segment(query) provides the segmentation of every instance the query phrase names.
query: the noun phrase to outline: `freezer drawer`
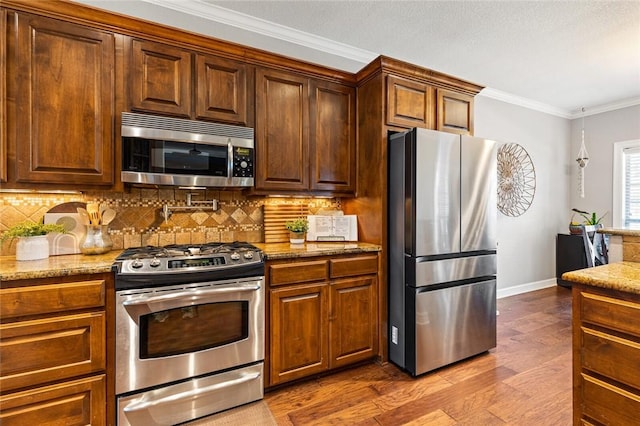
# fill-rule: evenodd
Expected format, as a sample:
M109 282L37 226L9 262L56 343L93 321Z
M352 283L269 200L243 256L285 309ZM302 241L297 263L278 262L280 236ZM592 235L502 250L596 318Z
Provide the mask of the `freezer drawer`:
M497 254L482 255L436 260L428 260L424 261L419 259L406 258L407 284L411 287L421 287L436 284L438 284L484 277L495 276L497 272Z
M496 280L480 282L430 291L415 289L415 351L407 351L408 362L407 369L415 376L491 349L496 346ZM408 341L409 347L413 345Z

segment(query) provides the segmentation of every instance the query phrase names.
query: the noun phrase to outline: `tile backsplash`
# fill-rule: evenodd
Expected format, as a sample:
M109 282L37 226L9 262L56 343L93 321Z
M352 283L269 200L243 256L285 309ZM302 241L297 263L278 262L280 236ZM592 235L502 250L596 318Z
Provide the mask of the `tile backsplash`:
M114 243L113 250L150 245L185 244L196 244L208 242L231 241L264 242L263 205L268 204L306 204L311 215L319 209L340 208L340 199L308 198L250 197L239 191L156 189L131 188L128 192L89 192L78 194L0 193L0 233L15 224L27 220L39 222L50 209L67 202L100 203L116 210L116 217L109 226L109 233ZM162 214L163 206L174 207L187 207L188 192L192 194L192 204L198 208L185 211L175 210L166 221ZM15 244L7 240L2 244L0 255L15 255ZM202 202L218 199L218 209L214 211Z

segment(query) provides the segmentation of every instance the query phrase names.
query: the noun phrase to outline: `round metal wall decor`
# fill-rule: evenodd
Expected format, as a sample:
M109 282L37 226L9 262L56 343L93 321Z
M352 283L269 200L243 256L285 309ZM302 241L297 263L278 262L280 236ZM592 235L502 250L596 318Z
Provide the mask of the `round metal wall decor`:
M526 212L532 203L535 194L536 184L535 168L527 151L520 145L513 143L507 143L499 147L497 155L498 189L498 208L500 212L507 216L516 217L521 215Z

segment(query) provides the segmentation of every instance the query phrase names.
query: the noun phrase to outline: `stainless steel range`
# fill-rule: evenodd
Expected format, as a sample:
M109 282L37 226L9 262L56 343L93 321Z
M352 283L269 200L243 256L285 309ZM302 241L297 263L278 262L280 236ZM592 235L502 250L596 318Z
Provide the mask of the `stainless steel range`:
M157 425L174 425L260 399L263 395L264 323L264 262L262 252L251 244L235 242L126 249L114 263L116 294L116 388L118 425L146 426Z

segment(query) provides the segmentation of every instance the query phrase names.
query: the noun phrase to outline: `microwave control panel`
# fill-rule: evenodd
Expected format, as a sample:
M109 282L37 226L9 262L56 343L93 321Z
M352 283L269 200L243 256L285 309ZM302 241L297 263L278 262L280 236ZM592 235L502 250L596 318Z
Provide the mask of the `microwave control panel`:
M244 147L233 147L233 177L254 177L253 149Z

